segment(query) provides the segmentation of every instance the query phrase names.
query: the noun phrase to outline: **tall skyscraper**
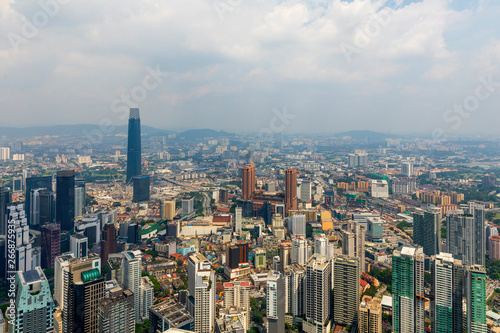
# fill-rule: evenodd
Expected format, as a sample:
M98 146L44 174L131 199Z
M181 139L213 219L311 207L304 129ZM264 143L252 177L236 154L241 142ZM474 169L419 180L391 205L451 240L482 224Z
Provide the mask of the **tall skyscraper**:
M241 234L242 230L242 208L238 207L236 207L235 210L235 221L234 226L235 232L239 235Z
M423 247L424 254L428 256L432 256L440 253L441 235L441 210L438 208L434 209L430 209L425 211L420 211L413 213L413 217L414 243Z
M83 257L87 257L89 252L88 248L89 246L89 242L87 237L80 233L77 233L70 236L70 251L78 258Z
M128 125L128 139L127 162L127 184L131 181L133 177L141 175L141 135L140 114L138 108L131 108L130 113Z
M358 333L378 333L382 332L382 313L381 298L376 297L364 296L360 304L358 319Z
M309 260L306 267L306 311L305 315L307 321L303 321L303 330L307 333L326 333L330 332L331 322L330 318L332 279L332 262L320 254L314 254Z
M56 223L61 224L61 231L72 231L74 227L75 209L75 170L63 170L57 172L56 183Z
M266 309L268 326L267 328L269 333L285 333L285 283L283 275L277 271L270 271L267 278L266 299Z
M392 258L392 280L393 302L393 332L398 333L414 332L417 333L424 333L425 329L424 320L425 309L424 286L424 254L422 248L415 248L407 246L403 246L394 251Z
M358 321L358 314L360 295L360 279L361 275L359 258L352 257L343 255L339 255L335 260L333 277L334 275L334 321L343 325L355 326Z
M98 309L99 301L103 299L105 295L105 284L100 272L100 257L89 257L87 258L69 258L64 265L57 265L61 272L55 271L55 286L62 285L62 293L60 296L64 299L62 303L62 310L63 332L98 332L99 322ZM62 282L57 281L62 278Z
M299 236L306 237L307 224L306 220L306 216L303 214L294 214L289 220L291 223L291 231L294 236Z
M175 210L175 200L166 200L160 204L160 215L161 219L165 220L169 220L172 221L176 215Z
M140 315L143 321L144 320L148 319L149 313L149 307L153 305L154 295L154 286L149 277L142 277L140 287L140 296L139 298L141 302L140 309Z
M109 296L100 300L98 305L99 309L98 313L99 317L99 333L117 332L122 333L135 333L135 321L134 298L133 293L129 290L125 290L119 287L109 290Z
M290 168L285 170L285 212L287 215L290 210L297 210L297 172L295 168Z
M466 310L466 326L464 330L469 333L482 333L488 331L486 321L486 271L484 267L479 265L467 266L465 282L465 294L467 303Z
M141 319L140 309L141 309L140 291L142 264L142 259L141 250L135 251L127 251L123 253L122 266L122 275L123 287L133 292L134 294L135 319L138 323Z
M311 254L311 250L307 243L307 239L298 238L294 238L292 241L291 256L291 263L297 263L302 266L306 266L305 265Z
M188 265L188 287L189 295L186 308L195 319L194 332L201 333L211 333L215 325L215 283L215 271L212 270L210 261L200 253L195 253L189 256Z
M451 254L442 253L431 258L431 302L430 315L432 332L436 333L441 332L446 333L463 332L463 297L465 272L465 268L459 260L455 260Z
M7 227L7 208L11 203L11 193L9 190L4 187L0 187L0 235L6 235Z
M250 283L247 281L237 281L231 282L224 283L224 308L237 308L244 309L248 311L250 310Z
M309 180L303 180L300 186L300 198L302 202L307 202L311 200L312 191L311 188L311 181Z
M10 332L23 333L27 333L38 332L43 333L48 332L52 333L54 329L53 316L53 304L48 280L40 267L36 267L35 270L31 270L24 272L18 270L15 282L16 283L15 312L15 319L10 328Z
M454 258L461 260L464 265L485 265L486 241L484 206L479 205L471 202L468 207L466 207L462 210L451 211L447 213L447 252L453 255Z
M86 204L86 193L85 180L75 180L75 217L78 217L83 215Z
M41 267L44 269L54 269L54 261L56 257L60 255L60 225L56 223L46 224L47 225L42 226L41 231L41 244L42 250Z
M25 181L26 182L25 191L25 204L26 212L31 212L31 191L34 189L46 189L50 191L52 190L52 176L46 176L42 177L27 177ZM31 219L30 214L27 214L28 224L31 225Z
M149 201L150 197L150 187L151 179L149 175L144 175L140 176L135 176L132 178L133 186L133 202L138 203L142 202Z
M46 189L32 189L30 195L30 200L31 202L30 211L26 211L27 216L29 216L28 221L30 221L29 225L31 229L39 230L41 226L47 223L53 223L54 221L55 205L53 191Z
M12 272L21 271L25 272L31 270L32 270L32 245L29 238L29 230L23 204L18 203L16 204L12 204L7 207L7 223L10 229L14 230L14 244L15 259L13 263L12 260L5 260L5 264L6 264L4 273L6 277L10 277L15 274ZM5 258L11 258L11 245L9 244L5 248Z
M244 166L242 169L242 199L245 200L250 200L252 195L255 191L256 181L255 170L255 166L253 165L247 165L249 166Z
M406 161L401 164L401 174L406 177L410 177L413 176L413 163L409 161Z
M360 223L350 221L352 222L348 222L346 226L347 230L342 230L342 253L347 256L360 258L360 266L361 272L365 272L365 228L360 225Z
M117 253L117 248L116 229L114 223L105 224L102 232L101 249L101 258L103 262L107 262L109 254Z
M13 177L12 186L12 191L15 192L22 192L23 188L23 182L22 177Z
M305 314L306 278L306 269L302 266L296 263L295 263L291 265L290 264L291 272L289 287L290 311L294 317L298 317L302 318Z

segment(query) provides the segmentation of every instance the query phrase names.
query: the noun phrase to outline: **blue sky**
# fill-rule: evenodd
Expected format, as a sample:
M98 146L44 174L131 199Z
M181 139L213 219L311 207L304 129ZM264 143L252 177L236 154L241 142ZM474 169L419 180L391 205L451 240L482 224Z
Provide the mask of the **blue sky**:
M334 132L363 129L395 133L430 133L438 127L451 135L497 133L500 99L500 83L467 115L446 111L473 95L482 78L500 82L500 33L497 22L500 12L500 2L492 0L350 1L330 0L293 1L263 0L194 0L176 1L88 0L83 3L69 0L44 0L51 4L44 10L37 1L8 0L0 3L0 102L3 108L0 126L25 126L51 124L98 123L106 119L117 125L125 123L114 110L122 95L139 94L133 105L141 108L142 123L166 129L211 128L244 133L255 132L270 126L274 109L285 108L296 117L286 125L285 132ZM167 73L146 92L146 96L140 95L149 74L147 67ZM39 25L36 32L26 30L31 25Z

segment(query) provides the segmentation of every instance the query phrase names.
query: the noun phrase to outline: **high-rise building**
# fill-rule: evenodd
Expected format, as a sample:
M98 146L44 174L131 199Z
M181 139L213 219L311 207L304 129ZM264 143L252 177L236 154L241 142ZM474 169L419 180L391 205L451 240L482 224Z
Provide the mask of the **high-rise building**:
M184 332L181 330L193 331L194 327L194 319L188 312L184 306L172 300L168 300L154 305L149 308L149 332L153 333L160 332L169 332L168 329L175 329L175 332Z
M53 223L54 221L55 205L53 192L51 190L43 189L32 189L30 195L31 206L30 211L26 211L28 218L30 228L33 229L39 230L41 226L47 223Z
M335 322L344 325L355 326L358 321L358 314L360 295L360 279L361 275L359 258L352 257L343 255L339 255L335 260L334 267L334 312L333 314Z
M31 191L34 189L45 189L51 191L52 189L52 176L46 176L44 177L29 177L25 178L25 206L27 213L31 212ZM27 214L28 224L31 225L31 220L30 214Z
M236 207L235 210L235 232L240 235L242 231L242 208L238 207Z
M116 229L114 223L105 224L102 232L101 249L101 258L103 262L107 262L109 254L118 253L117 248Z
M297 263L302 266L304 266L311 255L311 250L307 243L307 240L302 238L295 238L292 240L291 257L291 263Z
M294 214L289 220L291 223L291 230L290 230L294 236L301 236L305 237L306 235L306 215L302 214Z
M258 269L266 268L267 266L266 250L263 248L259 248L255 250L254 265L255 268Z
M133 177L141 175L141 135L140 114L138 108L131 108L130 113L128 125L128 138L127 161L127 184L131 181Z
M149 175L143 175L139 176L135 176L132 178L133 186L133 202L138 203L142 202L149 201L150 197L150 184L151 180Z
M442 253L431 258L431 300L430 315L432 332L438 333L442 332L444 333L463 332L463 305L462 301L464 296L463 292L464 286L465 268L459 260L455 260L451 254Z
M289 266L291 262L291 242L289 241L283 241L279 246L280 271L283 271L284 268Z
M127 251L123 253L122 264L121 268L122 270L122 276L123 288L130 290L134 293L135 321L137 322L141 321L141 314L140 312L141 308L140 291L141 279L142 263L142 259L141 250L135 251Z
M306 287L305 314L306 320L303 324L303 330L307 333L326 333L330 332L331 322L330 318L332 279L332 262L320 254L314 254L309 260L306 267ZM320 297L317 295L323 295Z
M323 235L316 235L314 238L314 252L322 255L326 257L327 258L332 258L334 254L334 244L329 242L328 238Z
M72 231L74 227L75 207L75 170L63 170L57 172L56 185L56 222L61 224L61 231Z
M360 167L366 167L368 163L368 156L366 152L367 151L358 150L354 153L352 153L348 155L348 164L349 168Z
M160 215L162 220L167 220L172 221L174 218L176 214L175 207L175 200L166 200L160 204Z
M500 236L498 235L494 235L489 238L489 256L490 260L500 260Z
M25 272L32 269L32 245L29 238L29 230L23 204L18 203L16 204L12 204L7 207L7 220L6 220L9 230L13 230L13 234L9 233L9 241L14 240L14 248L15 258L12 257L12 247L10 243L5 248L5 258L10 258L4 262L6 264L4 273L6 277L10 277L14 275L13 272L20 271ZM13 239L11 239L12 235L14 235Z
M99 318L98 313L99 307L99 301L103 299L105 295L105 284L100 272L100 258L98 257L76 258L69 258L63 261L61 265L56 264L57 268L61 269L61 272L55 272L56 281L54 286L62 285L62 297L64 300L62 304L62 310L63 332L98 332L99 324ZM62 283L56 280L62 278Z
M454 258L461 260L464 265L485 265L486 240L485 223L484 207L471 202L468 207L466 207L462 210L451 211L447 212L447 252L453 255Z
M403 246L394 251L392 258L392 280L393 302L393 332L398 333L414 332L417 333L424 333L425 329L424 320L425 308L424 285L424 254L422 248L415 248L407 246Z
M440 253L441 235L441 211L440 207L435 209L431 209L424 211L418 211L413 214L413 235L414 243L423 247L424 254L427 256L432 256Z
M140 308L140 317L144 320L148 319L149 315L149 307L153 305L154 295L154 286L149 277L142 277L140 287L140 299L141 303Z
M250 283L247 281L237 281L233 282L228 282L223 284L224 290L224 308L237 308L244 309L248 311L250 310Z
M342 230L342 253L347 256L360 258L360 266L361 272L365 272L365 228L360 225L362 224L355 222L351 221L346 224L347 230Z
M297 210L297 172L295 168L290 168L285 170L285 215L291 210Z
M382 332L382 313L381 298L376 297L364 296L360 304L358 319L358 333L378 333Z
M7 227L7 222L6 224L7 216L7 208L11 203L11 193L8 189L4 187L0 187L0 235L6 235Z
M86 205L86 192L85 181L83 180L75 180L75 217L79 217L83 215L84 213L84 209Z
M60 225L56 223L50 223L42 226L41 231L41 245L42 249L41 266L44 269L54 269L54 261L56 257L60 255Z
M266 299L266 309L268 326L267 329L269 333L285 333L285 283L283 275L277 271L270 271L267 278Z
M413 176L413 163L409 161L406 161L401 164L401 174L406 177L410 177Z
M0 161L5 161L10 159L10 147L0 147Z
M387 181L385 180L371 180L370 193L371 197L376 198L388 198L389 196L389 186Z
M109 291L109 296L100 300L98 307L99 333L117 332L124 333L135 333L135 321L134 296L131 291L117 287Z
M133 244L135 244L139 242L140 241L139 234L139 228L137 223L132 223L128 225L127 230L127 242ZM178 231L177 236L179 233Z
M12 191L15 192L22 192L23 190L23 184L22 177L13 177L12 186Z
M89 256L88 255L88 247L89 245L88 238L82 234L78 233L77 233L70 236L70 251L74 254L76 258L85 257Z
M10 332L23 333L27 333L38 332L42 333L54 332L53 313L53 304L48 280L40 267L36 267L35 269L24 272L20 271L17 272L15 281L16 287L15 308L14 306L15 318L10 327Z
M212 270L210 261L200 253L195 253L189 256L188 265L188 287L189 295L186 307L195 320L194 328L194 332L201 333L211 333L214 328L215 322L215 283L215 271Z
M306 273L306 269L302 266L296 263L290 265L291 273L290 275L289 290L290 313L292 313L293 317L301 318L305 315L305 311Z
M311 181L309 180L303 180L300 186L300 198L302 202L309 202L311 199L312 192L311 187Z
M100 222L96 216L89 216L83 218L76 223L74 230L78 233L83 233L88 239L89 244L93 244L95 245L100 243L101 239L101 226Z
M183 215L187 215L191 214L194 210L194 197L190 197L192 198L188 198L182 199L182 213Z
M255 171L255 166L253 165L247 165L249 166L244 166L242 169L242 187L241 185L242 193L242 199L245 200L250 200L252 196L252 195L255 191L256 180Z
M466 326L463 331L471 333L487 332L486 315L486 282L487 276L484 266L475 265L467 267L465 282L466 310Z

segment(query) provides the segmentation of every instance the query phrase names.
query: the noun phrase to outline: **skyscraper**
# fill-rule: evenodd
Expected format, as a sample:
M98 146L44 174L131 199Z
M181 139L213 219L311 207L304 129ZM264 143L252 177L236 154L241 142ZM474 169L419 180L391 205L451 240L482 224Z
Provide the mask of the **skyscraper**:
M126 180L128 184L131 181L133 177L141 175L141 135L140 114L138 108L131 108L130 113L128 127L128 139L127 162L127 176Z
M83 215L84 213L84 209L86 205L86 192L85 181L83 180L75 180L75 217L78 217Z
M153 305L154 295L154 286L149 277L142 277L140 285L140 296L139 298L141 302L140 309L140 315L143 321L144 320L148 319L149 313L149 307Z
M101 249L101 258L103 262L107 262L109 254L117 253L117 249L116 230L115 225L112 223L105 224L102 232Z
M417 244L423 247L424 254L427 256L432 256L440 253L441 235L441 209L437 208L435 209L430 209L425 211L421 211L413 213L413 219L414 241Z
M141 319L140 310L141 309L140 292L141 277L142 265L142 259L141 250L135 251L127 251L123 253L122 266L122 275L123 287L133 292L134 294L135 319L138 323Z
M283 275L277 271L270 271L267 278L266 299L266 309L268 326L267 328L269 333L285 333L285 283Z
M346 226L347 230L342 230L342 253L351 257L356 257L360 258L360 266L361 272L365 272L365 229L358 222L354 222L350 221L352 222L348 222Z
M392 258L392 280L393 302L393 331L396 333L404 333L409 332L420 333L424 333L425 329L424 320L425 307L424 292L424 256L422 248L415 248L407 246L403 246L394 251Z
M250 200L252 195L255 191L256 180L255 173L255 166L253 165L247 165L249 166L244 166L242 169L242 199L245 200Z
M334 267L334 312L333 314L335 322L345 325L353 326L357 324L358 318L358 312L360 296L360 278L361 274L360 267L360 262L359 258L352 257L343 255L339 255L335 260Z
M40 267L36 267L35 270L31 270L24 272L18 271L16 277L16 296L14 309L16 313L10 332L22 333L41 332L39 333L52 332L54 328L53 317L53 304L48 280Z
M484 267L479 265L476 265L467 267L465 282L465 294L467 303L466 312L466 326L464 330L469 333L478 333L487 332L486 317L486 271Z
M15 274L12 272L21 271L25 272L32 269L32 245L29 238L29 227L28 227L23 204L16 203L18 204L12 204L7 207L7 222L9 225L9 229L12 228L14 232L14 238L15 242L14 244L15 259L13 263L12 260L5 260L6 265L4 273L6 277L10 277ZM5 258L11 258L11 247L9 243L9 246L5 246Z
M134 298L133 293L129 290L125 290L119 287L111 289L109 293L109 297L104 298L99 301L99 309L98 313L99 317L99 333L117 332L124 333L135 333L135 321Z
M290 168L285 170L285 213L288 214L288 211L297 209L297 172L295 168Z
M290 265L291 273L289 287L290 308L291 312L294 317L303 317L305 314L305 310L306 274L306 269L302 266L296 263Z
M72 231L74 227L75 209L75 170L63 170L57 172L56 183L56 223L61 224L61 231Z
M41 226L47 223L53 223L55 210L54 196L52 191L47 189L32 189L30 194L31 204L30 211L26 211L27 216L29 216L28 220L31 221L29 225L31 229L39 230Z
M206 257L199 253L195 253L189 256L188 265L188 287L189 295L186 308L194 318L195 323L194 328L194 332L201 333L211 333L215 325L215 297L216 293L215 289L215 272L211 267L211 263Z
M451 254L443 253L432 257L431 262L431 302L430 315L432 332L438 333L444 333L463 332L463 306L462 302L463 296L465 272L465 268L460 261L453 258Z
M70 251L78 258L82 257L86 257L88 254L88 249L89 245L88 238L82 234L81 233L77 233L70 236Z
M138 203L146 201L149 201L150 197L150 186L151 180L149 175L144 175L140 176L135 176L132 178L133 186L133 202Z
M307 321L303 321L303 330L307 333L326 333L330 332L331 323L330 318L332 279L332 265L330 260L320 254L314 254L309 260L306 267L306 309L305 313Z
M52 176L47 176L43 177L27 177L25 181L26 182L25 191L25 204L26 212L28 212L27 216L28 220L28 224L31 225L31 218L29 213L31 212L31 191L34 189L43 189L52 190Z
M359 333L378 333L382 332L382 313L381 298L376 297L364 296L360 304L359 310L358 325Z
M54 261L56 257L60 255L60 225L56 223L46 224L47 225L42 226L41 231L41 242L42 252L41 265L43 269L54 269Z
M164 219L172 221L174 218L176 214L175 213L175 200L166 200L160 204L160 215L161 219L166 220Z
M302 266L306 266L305 265L311 254L310 252L311 252L310 248L307 243L306 239L299 238L295 238L292 240L291 257L291 263L297 263Z
M3 187L0 187L0 235L6 235L7 227L7 206L10 205L11 201L11 192L7 189Z

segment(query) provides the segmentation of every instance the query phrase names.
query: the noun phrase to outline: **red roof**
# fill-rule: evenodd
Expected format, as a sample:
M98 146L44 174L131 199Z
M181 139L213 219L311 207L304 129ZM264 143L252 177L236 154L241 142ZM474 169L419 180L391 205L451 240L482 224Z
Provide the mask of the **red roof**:
M360 284L363 288L364 287L368 285L370 284L362 279L360 279Z

